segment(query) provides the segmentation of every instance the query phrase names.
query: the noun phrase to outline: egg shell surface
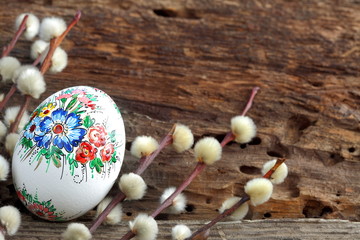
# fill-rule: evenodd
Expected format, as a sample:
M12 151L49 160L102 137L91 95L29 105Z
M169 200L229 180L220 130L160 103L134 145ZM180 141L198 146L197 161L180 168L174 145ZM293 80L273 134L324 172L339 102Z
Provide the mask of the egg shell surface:
M108 193L118 176L122 165L125 148L125 131L122 117L120 111L113 100L104 92L95 88L83 86L78 86L62 90L50 96L41 103L31 115L30 119L21 133L15 148L12 161L12 173L17 195L29 211L41 218L52 221L65 221L79 217L95 207Z

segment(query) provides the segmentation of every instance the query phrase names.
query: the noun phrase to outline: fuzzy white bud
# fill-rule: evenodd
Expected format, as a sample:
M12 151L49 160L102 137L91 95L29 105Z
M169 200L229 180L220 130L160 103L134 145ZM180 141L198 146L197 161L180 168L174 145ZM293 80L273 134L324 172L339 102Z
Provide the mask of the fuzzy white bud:
M29 95L36 99L38 99L42 93L44 93L46 89L46 84L43 76L38 68L34 66L23 66L16 70L13 81L17 83L17 87L21 93L25 95Z
M36 40L31 46L30 55L33 60L37 59L44 51L45 53L45 51L49 45L49 43L44 41L40 39L38 40Z
M114 207L106 217L103 223L106 224L112 225L116 224L120 222L122 217L122 207L120 203ZM95 218L97 218L106 208L110 203L112 200L112 198L108 197L104 199L103 199L97 207Z
M271 176L270 181L274 184L278 184L283 183L288 174L288 168L286 164L284 163L282 163L275 171ZM264 164L261 173L262 171L262 175L264 175L275 165L277 160L276 159L268 161Z
M128 200L137 200L143 198L146 192L147 186L145 182L141 176L134 173L130 173L128 174L123 174L120 179L119 183L119 187L120 189L125 195Z
M215 138L211 137L205 137L198 141L195 145L194 149L195 153L195 157L199 162L203 162L208 165L211 165L217 161L221 159L222 149L221 145L220 144Z
M9 56L5 56L0 59L0 73L3 82L7 82L11 80L13 77L16 69L18 69L21 65L17 58Z
M190 237L191 235L191 230L185 225L179 224L172 228L172 239L175 240L183 240Z
M129 222L129 226L131 230L136 236L138 240L155 240L158 233L158 226L156 222L153 217L149 216L146 214L139 214L134 220Z
M2 102L4 100L5 96L4 92L3 94L2 92L0 95L0 102Z
M43 19L40 25L40 29L39 36L42 40L49 42L52 38L60 36L66 29L67 27L65 22L62 18L54 17L48 17Z
M27 40L31 40L39 33L40 23L39 19L33 14L29 13L22 13L16 18L15 27L17 29L18 29L22 22L26 14L28 16L25 26L26 24L26 29L24 33L24 35Z
M5 111L4 121L7 127L10 127L12 123L14 123L18 114L20 110L20 106L15 106L13 107L8 107ZM21 118L18 128L20 130L22 130L24 128L27 123L29 119L29 115L27 111L26 110Z
M244 116L236 116L231 119L231 128L232 132L235 136L235 141L239 143L245 143L249 142L253 139L252 138L256 136L256 126L252 119L250 117Z
M148 156L149 155L158 148L159 144L158 143L153 137L149 136L140 136L136 137L131 146L131 148L130 150L132 155L138 158L140 158L144 156Z
M1 154L0 157L0 181L4 181L6 180L10 169L9 163Z
M92 238L92 236L89 230L84 224L78 223L72 223L68 225L66 230L63 234L62 232L62 238L65 240L88 240Z
M7 234L11 236L15 234L18 230L21 223L21 217L20 213L18 209L12 206L5 206L0 208L0 221L1 225L5 226Z
M248 203L246 202L244 203L230 215L230 218L233 220L240 220L244 218L248 212L249 208ZM226 210L230 208L242 199L238 197L232 197L230 198L229 198L223 202L221 207L219 210L220 213L222 213Z
M185 211L186 205L186 198L184 194L182 193L178 194L173 200L172 204L170 207L170 212L176 214L178 214ZM161 204L169 197L175 192L176 188L174 187L170 187L166 189L165 189L163 193L160 198L160 202Z
M49 69L49 73L53 73L53 74L61 72L67 65L68 60L68 56L67 54L62 48L58 47L57 47L53 54L52 58L51 59L51 65ZM41 58L41 64L44 61L48 53L49 49L47 48Z
M244 188L246 195L247 193L250 197L251 205L256 206L262 204L269 200L272 194L273 190L273 185L270 180L269 180L265 178L256 178L247 182Z
M15 148L17 142L20 137L20 135L16 133L11 133L7 135L5 141L5 148L10 155L13 155L13 152Z
M172 145L176 151L176 152L180 153L186 150L187 150L193 145L194 141L194 137L192 133L190 128L184 125L180 124L176 124L175 130L173 134L173 140Z

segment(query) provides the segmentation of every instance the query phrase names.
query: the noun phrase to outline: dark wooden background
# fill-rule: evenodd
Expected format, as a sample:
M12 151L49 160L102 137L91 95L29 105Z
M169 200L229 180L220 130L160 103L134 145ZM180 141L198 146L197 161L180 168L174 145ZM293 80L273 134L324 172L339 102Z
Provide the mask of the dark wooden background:
M360 221L360 108L360 45L360 2L353 0L336 1L324 0L301 1L281 0L277 1L171 0L126 0L8 1L0 0L0 47L9 42L14 32L13 26L16 16L23 12L31 12L40 17L61 16L69 23L78 8L84 13L80 21L61 45L69 53L69 66L59 75L46 74L47 90L42 99L63 88L78 85L88 85L102 89L112 97L121 109L125 121L128 147L137 135L150 135L160 140L176 121L188 125L193 131L196 139L206 136L222 138L229 129L230 119L241 112L254 85L261 88L249 113L258 126L258 135L250 144L225 146L222 161L205 170L185 191L189 204L186 213L176 216L161 213L159 220L186 221L195 229L198 224L214 217L222 201L228 197L241 194L246 181L260 175L260 168L265 161L278 157L287 157L290 170L289 178L276 188L270 201L251 210L247 220L266 219L262 221L249 222L255 231L265 224L296 226L293 219L278 223L278 218L319 218L339 220L326 222L297 220L316 233L319 222L329 229L343 228L343 224L348 224L342 237L354 240L359 234L359 223L340 220ZM143 175L150 189L142 201L124 203L125 221L120 227L102 227L94 238L116 239L121 237L127 220L131 219L139 212L151 212L158 205L158 198L164 188L178 185L195 166L191 151L184 154L177 154L169 149L163 152ZM48 223L33 217L23 208L24 223L18 236L9 239L58 239L66 224ZM240 239L242 223L230 221L227 232L212 231L211 239ZM0 185L0 205L11 204L19 205L9 180ZM11 54L30 64L29 51L30 43L22 39ZM122 172L129 172L137 167L137 161L127 150ZM161 239L169 239L169 227L167 221L160 221ZM89 225L93 211L78 220ZM279 239L284 236L258 233L266 239ZM305 239L301 232L295 229L289 236ZM12 105L22 102L18 94ZM31 112L40 101L31 103ZM1 90L6 91L10 87L1 85Z

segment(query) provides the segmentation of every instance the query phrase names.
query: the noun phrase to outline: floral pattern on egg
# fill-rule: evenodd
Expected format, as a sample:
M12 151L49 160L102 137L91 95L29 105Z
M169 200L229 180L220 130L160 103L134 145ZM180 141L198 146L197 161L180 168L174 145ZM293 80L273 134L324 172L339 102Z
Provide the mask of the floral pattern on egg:
M74 169L79 167L79 164L89 164L91 169L95 169L98 174L105 170L104 164L110 164L117 161L116 154L116 149L119 147L115 139L116 132L106 133L104 125L97 122L88 115L84 114L84 108L101 111L96 105L96 96L77 89L78 90L67 90L51 102L47 102L34 111L32 115L29 123L25 126L25 130L20 140L21 144L26 150L22 156L22 160L31 155L36 146L41 149L33 158L32 163L37 162L36 168L41 164L44 156L48 165L52 164L58 168L64 165L63 161L68 161L72 174L74 174ZM74 152L74 147L80 147ZM71 153L69 156L65 157L67 153Z
M37 194L33 195L33 194L27 192L27 191L24 185L20 190L20 188L16 191L17 195L22 203L32 212L36 215L41 218L44 218L51 221L63 221L63 216L62 218L63 213L59 213L53 204L51 200L43 201L39 200L39 198Z
M39 105L32 114L29 121L25 126L16 145L13 158L13 173L14 183L19 197L25 206L33 213L41 218L53 221L70 220L82 215L95 206L102 200L110 189L119 174L125 149L125 132L121 115L119 109L110 97L99 89L81 86L65 89L50 96ZM79 203L86 198L86 204Z

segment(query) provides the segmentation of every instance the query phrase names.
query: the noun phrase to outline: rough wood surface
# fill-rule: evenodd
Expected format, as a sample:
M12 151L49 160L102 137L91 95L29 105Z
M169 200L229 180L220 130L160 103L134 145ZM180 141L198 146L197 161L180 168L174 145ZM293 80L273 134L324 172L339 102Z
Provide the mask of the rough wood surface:
M48 89L43 98L65 87L80 85L96 86L109 94L120 107L125 121L128 146L137 135L151 135L160 140L175 122L190 125L197 139L206 135L222 138L229 129L229 119L241 112L253 86L262 87L249 114L258 125L258 136L251 144L243 145L231 144L224 149L222 161L207 169L185 191L189 201L188 212L178 216L160 214L159 220L205 220L214 217L222 201L228 197L241 194L246 181L259 175L262 164L267 160L280 156L288 158L290 174L286 182L277 187L270 202L253 209L246 219L279 218L330 218L360 221L360 124L359 38L360 28L360 4L356 1L284 1L225 1L221 0L201 1L142 0L44 1L2 1L0 28L0 47L12 39L14 18L23 11L33 12L41 18L52 15L61 16L69 21L77 9L81 9L84 15L62 45L69 53L69 66L59 75L46 75ZM180 155L166 149L144 175L150 190L143 201L124 204L125 220L130 219L139 212L150 212L157 206L160 193L165 187L178 185L194 166L192 152ZM38 238L40 230L50 235L55 224L35 221L24 209L25 225L21 236ZM0 205L13 204L19 205L9 181L0 185ZM24 63L31 63L28 56L29 42L21 40L12 53ZM128 172L136 168L137 160L127 152L123 172ZM304 237L299 228L289 221L296 230L292 239ZM224 225L235 231L238 225ZM308 224L310 231L316 230L316 225ZM21 103L19 95L12 104ZM9 86L2 86L0 90L8 90ZM358 223L346 223L355 228ZM32 102L32 109L40 102ZM88 215L81 220L88 220Z
M360 222L350 222L346 220L299 219L274 219L272 220L248 220L240 221L222 222L212 228L209 239L214 240L255 239L261 240L265 239L268 240L290 239L294 240L303 239L307 240L314 239L323 239L330 240L347 239L352 240L359 239L360 235ZM55 223L51 224L51 231L49 231L49 223L38 221L34 221L27 218L26 225L22 227L21 231L14 237L8 238L13 240L20 239L24 239L35 240L40 239L53 240L62 239L59 237L67 223ZM171 228L179 223L188 225L190 229L195 230L202 226L206 222L189 220L179 221L170 220L168 221L158 221L160 233L157 240L167 240L171 239ZM114 226L108 226L105 228L99 228L94 235L94 239L119 239L124 233L128 231L127 225L122 224Z

